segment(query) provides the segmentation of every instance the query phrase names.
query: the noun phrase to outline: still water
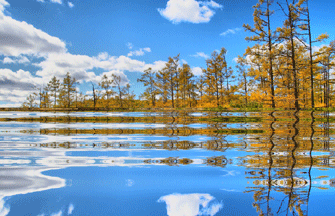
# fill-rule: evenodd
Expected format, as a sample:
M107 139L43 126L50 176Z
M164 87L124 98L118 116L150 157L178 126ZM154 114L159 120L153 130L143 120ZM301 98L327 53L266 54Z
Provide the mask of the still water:
M334 120L332 114L320 112L228 113L184 113L180 112L164 113L93 113L47 113L25 112L0 112L0 215L148 215L179 215L183 216L208 215L335 215L333 203L335 192Z

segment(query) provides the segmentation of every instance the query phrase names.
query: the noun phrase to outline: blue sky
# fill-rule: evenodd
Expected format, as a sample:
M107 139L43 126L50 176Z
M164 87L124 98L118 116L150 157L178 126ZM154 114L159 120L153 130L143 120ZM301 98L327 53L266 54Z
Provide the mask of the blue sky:
M68 71L80 81L80 90L84 93L89 90L87 82L98 82L104 73L108 75L115 73L123 76L125 81L130 82L133 91L138 94L143 90L143 86L135 81L140 77L142 71L149 67L160 70L169 56L174 56L180 53L182 62L186 62L192 67L195 74L199 74L200 67L205 67L205 60L213 51L225 47L228 51L227 57L229 66L234 66L233 58L243 54L246 48L252 44L245 41L244 37L252 35L241 28L244 23L253 24L252 16L253 12L252 6L256 4L257 0L242 1L238 0L218 0L214 1L178 0L81 0L0 0L0 106L19 106L33 90L33 84L38 87L46 84L52 76L63 77ZM331 36L327 43L333 40L334 31L332 21L334 17L333 11L335 2L330 0L317 1L313 0L310 4L312 22L314 35L326 32ZM281 12L277 10L273 26L281 26L281 22L284 17Z

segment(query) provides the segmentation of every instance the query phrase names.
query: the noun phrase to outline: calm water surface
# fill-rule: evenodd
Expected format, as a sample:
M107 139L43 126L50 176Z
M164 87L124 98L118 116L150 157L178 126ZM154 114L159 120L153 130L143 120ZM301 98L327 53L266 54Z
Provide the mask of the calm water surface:
M13 120L0 122L0 215L177 215L185 216L206 215L335 215L333 204L335 196L335 183L334 128L332 113L312 113L303 112L247 113L111 113L55 113L0 112L0 118L9 118ZM77 117L104 117L119 118L110 122L79 122L73 119ZM121 117L138 117L137 121L149 116L154 118L142 122L129 122ZM69 121L42 120L46 117L69 116ZM27 118L19 121L14 118Z

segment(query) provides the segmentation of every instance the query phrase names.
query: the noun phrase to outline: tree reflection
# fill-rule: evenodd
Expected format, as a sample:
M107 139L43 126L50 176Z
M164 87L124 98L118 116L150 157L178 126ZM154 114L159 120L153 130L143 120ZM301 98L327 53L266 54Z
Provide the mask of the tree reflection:
M330 161L330 156L313 156L314 151L329 151L329 118L323 119L326 121L321 128L315 124L314 112L311 113L310 125L300 119L305 117L306 113L302 113L296 112L292 113L292 121L287 121L286 117L281 116L280 122L273 111L270 115L269 130L269 140L263 139L258 139L258 146L263 146L254 152L260 153L241 159L240 165L248 167L249 171L246 172L246 178L253 180L253 186L247 188L246 192L254 193L254 201L253 205L256 209L259 215L273 215L277 214L294 215L308 215L308 206L311 193L313 187L322 188L322 187L313 186L313 180L327 178L327 176L320 176L313 179L312 171L314 167L323 168L327 168L331 165L324 161ZM256 146L253 139L249 145ZM317 134L317 141L315 141L315 134ZM282 125L287 125L287 128L283 128ZM288 134L292 137L288 140ZM331 187L331 179L329 184Z

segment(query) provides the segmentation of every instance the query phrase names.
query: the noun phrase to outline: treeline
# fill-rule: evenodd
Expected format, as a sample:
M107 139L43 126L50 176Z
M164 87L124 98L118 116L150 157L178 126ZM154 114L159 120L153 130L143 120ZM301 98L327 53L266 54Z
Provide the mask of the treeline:
M329 38L326 34L313 38L308 0L288 0L283 3L274 4L273 0L259 0L258 4L254 6L254 12L253 16L254 26L244 25L245 30L253 34L245 40L253 42L253 46L247 48L244 54L235 59L237 65L233 68L227 64L226 57L227 51L224 47L219 51L214 51L210 58L206 60L206 67L202 69L202 76L195 76L189 64L180 64L180 56L170 57L162 70L155 71L150 68L145 70L138 82L144 83L145 90L137 101L130 89L130 84L124 85L120 76L114 75L110 77L104 75L100 83L96 86L92 83L92 96L78 94L75 87L77 83L68 73L61 84L55 76L45 88L38 93L29 96L23 106L30 107L63 107L67 108L74 107L87 107L95 109L104 108L144 108L161 107L184 108L202 107L209 108L221 107L228 108L235 107L242 108L275 108L312 109L320 107L333 107L334 101L333 72L335 52L335 42L318 47L314 44ZM274 17L276 22L283 17L282 26L273 27ZM39 95L40 101L39 105L34 102Z
M51 79L45 87L40 89L38 93L34 93L29 95L23 104L23 108L37 108L51 109L64 108L68 109L75 108L81 108L96 109L100 108L103 110L108 110L111 108L129 108L134 107L135 102L135 95L130 90L130 84L123 86L123 82L122 77L114 74L109 78L105 74L97 85L91 82L92 88L92 95L87 95L80 93L77 87L78 83L74 77L71 77L70 73L68 72L62 82L55 76Z

